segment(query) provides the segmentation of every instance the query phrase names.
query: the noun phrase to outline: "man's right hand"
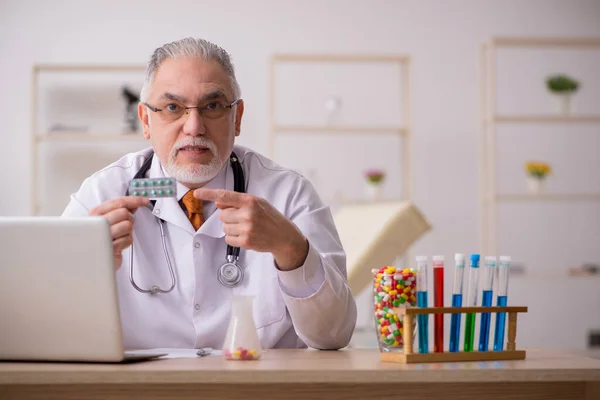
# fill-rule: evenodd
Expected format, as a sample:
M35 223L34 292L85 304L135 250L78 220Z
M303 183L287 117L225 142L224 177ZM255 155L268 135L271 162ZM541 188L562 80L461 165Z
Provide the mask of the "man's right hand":
M113 252L115 269L119 269L122 263L122 251L128 247L133 243L133 235L134 213L139 207L143 207L149 205L149 198L138 196L125 196L109 200L88 211L90 216L103 216L109 221L111 234L113 242Z

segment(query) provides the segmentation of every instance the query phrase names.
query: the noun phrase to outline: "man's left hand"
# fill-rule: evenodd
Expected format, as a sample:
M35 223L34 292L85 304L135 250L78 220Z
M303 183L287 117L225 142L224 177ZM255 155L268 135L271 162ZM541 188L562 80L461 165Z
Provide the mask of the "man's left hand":
M226 236L225 241L232 246L262 252L269 252L273 254L277 267L281 270L293 270L303 265L308 253L308 242L297 226L288 219L265 200L251 195L227 190L199 188L194 191L194 196L199 199L215 202L217 208L221 210L219 217L223 224L223 230Z

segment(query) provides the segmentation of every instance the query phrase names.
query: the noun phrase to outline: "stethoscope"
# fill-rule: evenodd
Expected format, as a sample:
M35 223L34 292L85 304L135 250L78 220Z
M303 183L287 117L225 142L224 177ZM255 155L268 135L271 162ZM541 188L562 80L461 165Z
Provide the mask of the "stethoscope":
M220 283L226 287L232 288L242 281L244 274L242 267L238 264L240 249L239 247L233 247L228 244L227 247L226 262L218 268L217 277ZM149 289L143 289L136 284L133 275L133 244L131 245L130 260L130 274L129 278L132 285L135 289L142 293L148 293L152 295L160 293L168 293L172 291L176 284L176 280L175 276L167 248L165 236L164 225L165 221L156 216L157 222L160 228L161 238L164 256L169 269L171 280L171 285L169 289L161 289L158 285L154 285ZM234 190L241 193L245 193L245 182L244 173L236 153L232 152L229 160L233 171L234 183ZM149 157L143 164L136 174L133 179L139 179L145 177L151 166L154 152L152 152ZM154 208L156 201L151 199L149 207L151 210ZM126 193L128 196L129 189Z

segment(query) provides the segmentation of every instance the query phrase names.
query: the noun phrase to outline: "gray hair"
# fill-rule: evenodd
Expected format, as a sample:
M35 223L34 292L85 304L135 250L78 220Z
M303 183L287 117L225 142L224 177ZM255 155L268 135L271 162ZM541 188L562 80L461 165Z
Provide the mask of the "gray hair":
M190 37L173 42L168 43L158 48L154 51L146 68L144 84L140 94L140 100L143 102L147 101L148 91L155 77L156 72L160 65L167 59L189 56L194 57L198 57L205 61L217 61L230 78L231 87L235 99L240 98L241 94L240 87L235 76L235 71L229 55L224 49L214 44L203 39L198 39Z

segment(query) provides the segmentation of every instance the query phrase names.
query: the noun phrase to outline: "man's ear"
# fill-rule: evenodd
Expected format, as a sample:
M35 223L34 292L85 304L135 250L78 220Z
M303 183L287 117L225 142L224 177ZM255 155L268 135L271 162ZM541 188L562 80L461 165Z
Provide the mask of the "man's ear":
M143 129L143 134L146 139L150 139L150 138L149 116L147 106L140 102L138 105L138 116L140 121L141 121Z
M244 104L243 100L240 100L236 105L236 111L235 128L236 132L235 136L239 136L241 132L241 123L244 110Z

